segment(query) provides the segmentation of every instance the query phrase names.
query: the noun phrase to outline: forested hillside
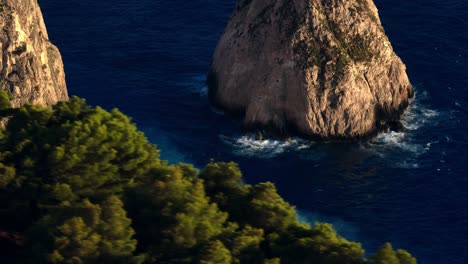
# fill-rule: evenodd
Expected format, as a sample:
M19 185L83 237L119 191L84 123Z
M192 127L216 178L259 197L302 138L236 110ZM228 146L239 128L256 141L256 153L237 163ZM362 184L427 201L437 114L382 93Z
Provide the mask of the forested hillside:
M76 97L49 108L26 105L18 109L11 109L7 94L0 91L0 116L9 123L0 130L0 247L2 263L208 263L216 264L231 263L254 263L395 264L413 264L417 261L406 251L393 249L390 244L386 244L370 258L364 258L364 251L359 243L349 241L339 236L330 224L318 224L313 227L299 221L294 207L280 198L273 183L261 183L253 186L243 183L241 170L235 163L212 162L200 171L189 164L171 164L160 159L159 152L136 127L129 118L117 110L107 111L101 108L87 106L84 100Z

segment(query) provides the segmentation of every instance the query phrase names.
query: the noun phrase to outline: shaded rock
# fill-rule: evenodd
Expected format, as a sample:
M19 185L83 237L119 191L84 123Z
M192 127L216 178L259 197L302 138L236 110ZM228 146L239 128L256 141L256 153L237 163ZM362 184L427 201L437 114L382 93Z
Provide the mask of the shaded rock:
M413 94L413 90L406 73L406 67L394 52L381 24L377 9L372 0L239 0L213 56L212 67L208 79L210 102L225 112L242 116L247 130L268 129L284 134L295 134L324 139L352 139L368 136L397 123Z
M36 0L3 0L0 4L0 25L3 30L0 33L0 89L8 91L12 100L12 105L15 107L28 103L39 105L51 105L59 101L68 99L64 70L61 56L59 50L49 41L47 31L43 19L41 11Z

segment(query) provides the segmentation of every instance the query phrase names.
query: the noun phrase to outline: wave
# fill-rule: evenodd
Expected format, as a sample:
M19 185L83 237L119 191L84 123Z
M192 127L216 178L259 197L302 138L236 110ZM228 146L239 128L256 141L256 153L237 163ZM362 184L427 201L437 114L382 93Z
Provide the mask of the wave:
M418 129L430 122L432 123L435 119L441 116L439 112L428 108L424 105L424 101L429 97L426 91L425 91L420 94L416 94L416 99L412 101L402 116L401 122L406 129L407 130L413 131Z
M291 139L286 141L282 140L274 140L270 139L258 140L252 135L246 135L238 137L231 137L223 135L220 135L220 139L224 142L229 145L233 148L233 152L238 155L250 157L271 158L279 155L286 152L295 151L299 151L310 148L313 143L302 139L296 138Z
M361 145L362 150L369 151L383 159L387 159L392 166L408 169L420 168L417 157L429 151L433 145L439 143L439 141L434 141L426 142L422 141L416 136L422 128L426 129L430 126L436 125L440 119L445 117L444 113L428 108L424 102L428 99L428 93L425 91L416 95L414 100L410 104L402 116L401 121L405 129L403 132L387 131L380 134L376 137ZM391 154L399 153L399 155L391 155ZM398 160L391 160L395 158L396 156Z
M431 126L435 126L441 118L446 118L445 114L429 108L426 106L425 102L428 98L427 92L421 92L411 103L403 115L401 121L406 130L400 132L394 131L388 131L381 133L374 138L358 144L358 151L363 151L384 160L387 164L401 168L412 169L419 168L418 156L431 150L432 145L439 143L438 141L423 141L418 135L423 128L426 129ZM326 148L321 148L317 146L325 146L326 143L317 144L319 143L297 138L288 141L268 139L258 140L252 135L238 136L232 136L220 135L220 139L225 143L231 147L234 154L246 157L271 158L287 153L296 153L300 159L322 159L326 154Z
M376 154L384 154L388 150L397 149L412 153L420 153L424 150L424 146L416 143L412 142L410 136L407 132L401 132L389 131L380 134L375 138L367 142L364 146L364 148L371 148L380 151Z

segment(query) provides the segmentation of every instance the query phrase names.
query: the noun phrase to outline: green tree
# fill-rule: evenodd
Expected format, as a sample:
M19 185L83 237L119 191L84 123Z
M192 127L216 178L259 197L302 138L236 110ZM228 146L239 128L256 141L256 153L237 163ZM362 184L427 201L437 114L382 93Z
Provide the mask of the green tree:
M246 226L246 227L236 234L231 243L232 245L230 248L233 256L235 257L234 263L261 263L264 258L264 254L262 250L261 245L264 239L264 231L261 229L254 228L250 226Z
M199 177L204 180L205 187L208 195L212 197L216 197L219 193L223 193L226 197L241 196L246 195L247 191L243 182L242 177L242 173L237 163L231 162L227 163L223 162L212 162L207 164L203 171L200 173Z
M0 119L11 115L15 113L16 112L12 107L9 94L4 90L0 90ZM4 122L4 120L0 120L1 121Z
M131 226L131 219L127 218L127 213L123 207L123 202L116 196L111 196L105 200L101 206L102 210L101 215L101 221L97 227L98 234L101 234L102 238L100 245L100 254L102 258L128 257L132 255L136 248L137 242L134 238L135 232Z
M169 259L176 256L182 256L191 249L204 245L223 232L227 217L227 214L220 211L216 204L210 202L205 193L202 181L196 178L183 176L184 170L177 166L165 166L150 173L150 182L145 182L129 191L127 195L127 208L131 217L134 221L138 239L144 251L148 251L152 257L161 260Z
M294 225L278 233L272 233L267 236L267 242L269 250L273 255L268 257L281 257L281 263L295 263L300 264L304 263L345 264L359 264L364 263L363 257L364 251L359 243L351 242L339 236L330 224L318 224L312 229L306 225Z
M11 183L14 181L16 175L14 167L10 167L0 163L0 189L2 189L6 187Z
M278 193L274 184L269 182L265 183L261 183L253 187L250 194L251 198L249 204L249 214L246 216L249 222L252 226L263 228L267 232L279 230L283 230L292 225L298 224L295 208L285 201Z
M400 262L391 244L390 243L386 243L381 247L380 247L376 253L371 257L370 262L372 264L400 264Z
M32 244L30 246L33 251L33 260L45 259L49 262L54 263L130 263L133 258L133 253L136 247L137 242L133 237L135 233L131 226L131 220L127 217L123 207L122 201L116 196L111 196L99 204L94 204L86 199L76 204L66 202L51 209L51 214L44 216L29 232Z
M400 249L399 248L396 252L396 255L400 262L400 264L417 264L417 260L408 252L404 250Z
M5 204L0 203L0 210L14 216L19 212L26 216L18 221L9 221L19 229L24 229L40 217L42 208L65 201L72 201L85 198L104 199L110 195L122 193L125 188L133 184L143 175L152 168L159 165L159 152L131 122L129 118L116 110L108 112L98 107L94 108L87 106L84 100L74 97L67 102L58 103L52 109L27 105L20 108L11 116L7 125L0 134L0 162L5 173L0 179L0 188L9 186L0 191L0 200L9 202Z
M72 204L68 201L49 209L50 213L45 215L30 228L27 233L28 239L28 247L32 252L23 255L29 255L32 257L22 262L35 263L81 263L85 262L89 263L94 260L99 256L99 247L102 237L95 230L100 221L101 207L85 199L85 200Z
M3 90L0 90L0 111L3 110L11 108L11 103L10 98L7 92Z
M226 163L224 162L212 162L207 164L203 171L200 173L199 178L203 179L206 192L210 199L218 205L220 209L229 213L230 220L236 222L241 222L245 217L245 211L248 205L247 195L249 194L250 186L243 183L242 174L237 164L233 162Z
M385 243L370 259L370 264L416 264L417 262L415 258L409 253L406 251L400 249L395 252L393 249L392 245L389 243Z
M221 241L217 240L208 245L202 252L202 254L201 258L199 262L201 264L231 264L232 262L232 257L230 251L225 247Z
M13 115L8 123L3 140L2 149L4 154L2 158L5 164L13 164L20 176L21 182L25 181L29 187L35 187L38 181L43 181L41 185L36 187L46 187L52 188L57 183L69 185L73 192L82 197L101 195L105 196L114 193L121 192L123 187L134 182L135 178L145 173L159 161L159 152L153 145L148 142L143 133L138 131L128 118L117 110L108 112L98 107L94 108L87 106L82 98L73 97L67 102L62 102L56 105L51 109L26 106L19 109L17 114ZM39 190L31 190L36 195Z
M57 227L55 231L56 235L55 240L55 250L49 255L48 260L53 263L83 263L86 261L88 262L92 259L99 257L99 245L101 238L97 233L93 232L93 228L89 226L79 217L74 217L68 220L67 220L61 225Z
M93 109L85 106L83 101L72 99L71 103L64 103L56 106L54 119L61 120L65 118L74 120L75 116L85 115L68 126L64 126L67 131L67 139L52 148L48 166L54 169L47 172L61 182L69 183L77 193L88 196L97 194L100 189L104 192L119 192L126 183L132 183L136 177L140 176L150 169L159 158L159 152L147 140L143 133L139 132L134 125L130 123L130 119L117 110L108 112L98 107Z

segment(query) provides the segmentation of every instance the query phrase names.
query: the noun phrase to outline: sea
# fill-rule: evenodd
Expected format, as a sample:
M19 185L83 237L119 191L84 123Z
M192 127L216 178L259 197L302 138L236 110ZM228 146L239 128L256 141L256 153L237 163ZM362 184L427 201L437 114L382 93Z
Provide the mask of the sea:
M246 182L250 184L267 181L275 182L280 194L297 208L299 216L305 223L330 222L346 238L362 242L369 255L388 240L397 248L407 249L417 257L420 264L468 264L468 160L467 156L468 86L468 0L375 0L383 25L396 52L406 64L409 76L417 94L403 117L405 132L386 132L370 140L351 143L335 142L319 143L296 138L286 141L268 139L262 140L241 133L241 122L209 107L205 82L213 52L235 5L235 0L137 0L39 0L51 40L62 51L69 93L85 98L89 104L102 106L106 109L117 108L126 113L161 151L161 156L172 163L189 162L201 168L210 161L234 161L240 164Z

